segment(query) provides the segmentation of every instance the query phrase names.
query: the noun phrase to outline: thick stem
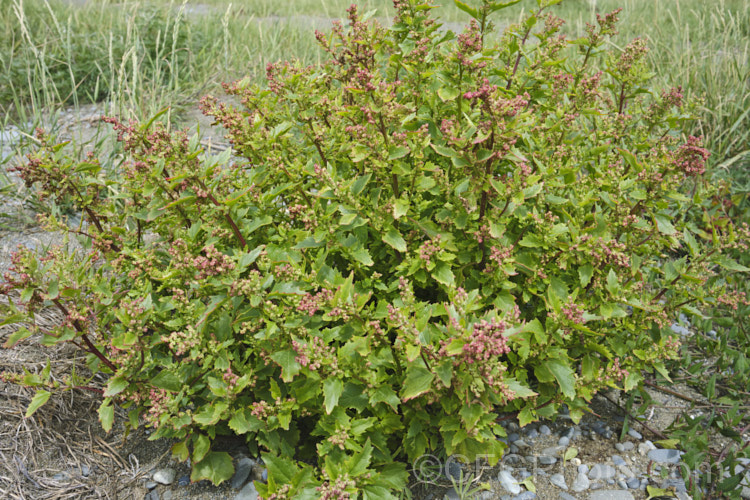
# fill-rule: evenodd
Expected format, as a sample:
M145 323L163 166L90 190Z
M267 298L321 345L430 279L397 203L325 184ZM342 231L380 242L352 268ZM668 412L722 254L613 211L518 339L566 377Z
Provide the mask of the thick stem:
M109 368L114 372L116 372L117 368L89 339L83 326L78 320L74 320L73 323L76 329L80 334L90 353L95 355L98 358ZM53 299L52 301L65 316L70 315L66 307L57 299Z
M233 232L240 243L241 247L247 249L248 245L245 239L242 235L236 223L228 213L224 213L224 217L231 227ZM216 199L211 192L206 189L205 185L202 185L202 188L208 193L208 197L212 203L216 206L222 205Z

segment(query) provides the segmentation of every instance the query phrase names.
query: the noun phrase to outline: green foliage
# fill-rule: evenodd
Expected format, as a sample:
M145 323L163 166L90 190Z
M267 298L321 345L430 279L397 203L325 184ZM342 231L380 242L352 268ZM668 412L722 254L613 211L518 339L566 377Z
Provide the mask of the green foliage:
M660 93L649 90L644 41L636 39L617 52L607 50L618 12L605 15L580 38L569 42L559 35L560 20L546 13L548 1L493 43L488 15L504 3L485 2L466 11L477 18L461 35L440 32L427 3L400 0L394 25L387 31L349 9L349 25L316 36L329 58L317 67L293 63L268 65L266 88L241 80L225 87L243 106L231 107L210 96L202 100L203 111L225 127L234 149L214 157L202 152L197 138L167 131L154 120L142 125L109 119L120 136L124 160L119 177L105 176L96 158L75 162L41 133L41 147L20 171L43 198L79 207L86 221L73 230L85 249L71 255L60 248L42 256L20 249L5 283L11 317L28 321L41 306L57 307L67 318L59 328L43 333L42 344L73 342L89 353L90 368L110 374L99 416L106 429L113 425L115 404L130 410L129 426L153 425L153 438L175 438L174 456L193 462L193 478L219 482L231 476L229 457L210 448L217 434L245 435L251 451L264 453L269 483L257 486L263 497L331 498L343 491L358 498L389 498L406 484L406 465L428 451L498 461L504 449L495 412L518 410L522 423L553 416L563 403L578 420L597 391L606 387L637 388L645 371L665 373L664 359L675 356L680 343L669 335L669 318L726 290L727 282L715 276L716 265L742 272L744 268L724 252L747 240L749 231L709 212L711 186L702 177L708 153L695 137L681 138L678 131L688 117L679 88ZM47 226L69 230L65 217L53 209Z

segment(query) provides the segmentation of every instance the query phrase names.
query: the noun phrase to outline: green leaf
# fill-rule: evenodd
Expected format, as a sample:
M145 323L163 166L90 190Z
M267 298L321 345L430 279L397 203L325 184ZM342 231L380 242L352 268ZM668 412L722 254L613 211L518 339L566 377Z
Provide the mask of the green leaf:
M174 392L178 392L182 387L182 381L175 375L171 372L166 370L162 370L161 372L151 379L151 383L154 387L168 390Z
M372 266L374 263L370 254L364 247L360 246L352 250L351 254L353 258L362 264L366 266Z
M110 379L105 390L103 394L104 397L111 397L121 392L128 387L129 383L123 376L118 376Z
M199 462L193 464L191 476L191 481L196 482L202 480L210 480L214 485L218 485L222 482L229 479L233 476L234 470L231 456L226 452L210 452Z
M607 276L606 289L613 295L617 295L620 290L620 286L618 277L616 273L613 269L610 269Z
M56 299L59 295L59 282L56 278L48 284L47 299L50 300Z
M409 154L410 150L404 146L389 146L389 160L393 160L401 158Z
M24 327L21 327L9 336L4 345L5 348L11 348L21 341L33 335L31 331Z
M503 2L501 2L496 0L496 1L491 3L489 7L490 7L490 12L495 12L497 11L516 4L520 2L522 0L511 0Z
M462 1L460 0L454 0L455 5L461 10L469 14L473 18L479 20L479 13L477 9L471 7Z
M401 235L399 231L394 228L388 230L382 238L383 241L395 249L400 252L407 252L407 246L406 242Z
M363 448L360 452L354 454L348 462L348 466L347 469L350 477L358 477L366 472L371 460L372 452L372 445L369 438L368 438Z
M449 86L440 87L437 92L440 99L444 102L451 101L455 99L460 93L459 89L455 86L451 85L447 85Z
M202 460L210 450L210 440L207 435L201 434L197 434L194 439L193 452L192 458L194 462L198 462Z
M576 397L575 384L575 376L573 371L570 366L557 359L551 359L553 360L548 360L544 363L549 370L553 375L559 384L564 395L571 400Z
M676 230L668 218L662 215L655 215L654 218L656 222L657 228L660 233L667 235L674 235L676 232Z
M393 213L394 219L398 219L407 214L409 207L409 201L401 199L397 199L394 204Z
M323 384L323 391L326 414L330 415L333 410L337 405L340 397L343 391L344 386L342 380L335 378L327 378Z
M454 275L449 264L443 262L439 262L431 274L436 281L447 286L452 286L454 283Z
M750 271L750 268L749 268L738 263L734 260L724 255L720 255L715 261L722 267L730 271L734 271L745 272Z
M279 351L271 355L271 359L277 363L282 369L282 380L285 382L291 382L294 377L299 373L300 365L295 359L297 355L295 351L291 350L286 350L282 351Z
M367 185L371 178L372 174L368 173L360 176L352 183L350 190L351 194L356 197L362 192Z
M51 393L48 391L39 388L34 396L31 401L27 409L25 416L27 418L31 416L35 413L37 409L43 405L50 399Z
M263 454L262 458L268 469L268 475L274 479L277 484L291 484L293 479L297 473L297 468L292 461L287 459L270 454Z
M434 379L435 375L431 372L422 366L413 364L408 367L406 371L406 376L401 393L401 399L405 402L411 399L415 398L429 390Z
M400 400L397 395L389 385L381 385L371 394L369 400L371 405L374 405L378 403L385 403L389 406L397 413L400 404Z
M509 389L515 393L516 397L521 399L535 396L538 394L526 386L521 385L521 383L514 379L505 379L504 383L505 382Z
M589 283L593 275L594 267L590 264L586 264L578 269L580 281L582 287L586 287Z
M98 413L100 422L105 432L109 432L112 428L114 420L114 409L109 398L107 398L102 403L99 408Z
M442 156L454 158L452 157L458 157L458 153L454 150L450 148L434 144L429 145L439 154Z

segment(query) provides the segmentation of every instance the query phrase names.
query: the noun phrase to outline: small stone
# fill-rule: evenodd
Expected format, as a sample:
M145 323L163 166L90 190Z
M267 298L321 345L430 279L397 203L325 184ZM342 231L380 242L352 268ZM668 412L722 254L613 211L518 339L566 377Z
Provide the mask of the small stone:
M575 457L570 460L570 464L576 467L580 466L582 463L580 458Z
M640 485L640 480L634 477L630 477L625 480L626 484L629 489L638 489Z
M454 488L452 488L446 492L443 497L443 500L461 500L461 498Z
M609 479L614 477L616 472L613 467L605 464L595 464L591 469L588 474L590 479Z
M543 465L552 465L556 463L557 462L557 458L548 456L547 455L543 455L539 457L539 463Z
M717 333L715 330L711 330L706 334L709 334L707 335L713 339L717 339Z
M679 462L681 454L678 450L668 449L653 449L648 452L648 457L655 462L662 463L671 463L675 464Z
M162 496L162 500L172 500L173 494L171 490L167 490L163 492Z
M594 492L589 498L589 500L635 500L632 494L626 490L599 490Z
M588 477L587 477L585 473L579 473L573 483L572 486L573 491L577 492L581 492L587 490L590 486L590 481Z
M622 479L618 479L617 482L617 486L623 489L628 489L628 487L626 481Z
M539 427L539 432L543 435L549 435L551 434L551 430L548 426L544 424Z
M636 474L626 465L622 465L618 466L618 468L625 478L635 477Z
M586 464L580 464L577 468L578 473L584 474L588 474L588 473L590 470L589 466Z
M626 463L624 459L621 456L617 455L612 455L612 458L611 456L614 465L617 466L622 465L626 465Z
M258 500L258 493L255 487L253 482L249 482L242 488L234 498L234 500Z
M520 439L520 435L519 434L514 432L515 433L510 433L507 438L510 443L512 443L517 440Z
M246 481L249 476L253 466L255 465L255 461L246 457L242 457L238 462L235 468L235 472L233 476L230 481L231 488L236 489L240 489L244 485Z
M673 332L683 336L688 336L690 333L689 329L684 326L680 325L677 323L673 323L670 327Z
M622 444L623 450L625 451L629 451L634 449L635 448L635 444L633 442L627 441L623 443Z
M88 465L84 464L81 467L81 473L84 477L88 477L90 475L91 471L90 467Z
M536 493L529 491L525 491L520 494L514 497L513 500L532 500L536 498Z
M628 431L628 435L634 439L639 440L643 439L643 438L642 434L637 431L633 429L631 429Z
M647 441L643 442L638 445L638 450L639 454L644 455L646 455L649 451L653 450L657 449L656 448L651 441Z
M576 500L576 498L569 494L565 492L560 492L558 499L559 500Z
M156 490L152 490L147 494L145 495L144 500L160 500L160 498L157 491Z
M178 480L177 485L180 486L186 486L190 484L190 479L189 475L182 475Z
M562 457L562 453L566 450L564 446L554 446L552 447L548 447L543 449L541 453L543 455L551 456Z
M155 489L158 485L158 483L153 481L149 481L145 483L145 487L149 490L151 490Z
M519 448L515 445L513 444L512 443L508 449L509 453L515 454L519 453Z
M171 484L174 480L176 475L176 470L169 468L163 468L165 469L160 469L156 471L153 475L153 480L161 484L167 485Z
M507 429L512 432L516 432L520 429L519 425L515 422L511 422L507 425Z
M509 471L503 470L498 475L498 482L500 482L503 488L511 494L516 495L520 493L521 489L517 481Z
M568 437L564 436L559 438L558 443L559 446L568 446L570 441L570 440Z
M559 473L557 474L552 474L549 478L550 483L564 490L568 490L568 487L565 481L564 475Z
M64 481L68 479L69 479L69 475L65 472L60 472L52 476L52 479L56 481Z
M563 437L568 437L566 438L571 439L575 433L575 429L576 430L574 426L571 426L561 433L562 438Z
M526 433L527 438L532 439L534 439L539 436L539 432L535 429L532 429Z
M683 491L683 492L687 491L685 483L681 478L677 479L673 478L671 479L666 479L661 483L661 488L667 489L674 488L675 491Z
M616 442L615 447L617 450L618 451L623 452L625 451L624 447L622 443L617 443Z
M515 441L514 440L513 445L514 445L520 449L524 448L528 448L530 446L527 442L522 439L519 439Z

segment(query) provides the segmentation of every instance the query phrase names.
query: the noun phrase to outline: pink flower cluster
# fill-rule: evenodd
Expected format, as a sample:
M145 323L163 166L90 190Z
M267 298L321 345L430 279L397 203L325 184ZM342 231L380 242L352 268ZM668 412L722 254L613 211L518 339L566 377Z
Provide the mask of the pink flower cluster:
M627 370L620 367L620 362L619 358L614 358L612 366L610 370L615 379L621 382L622 381L629 376L629 372Z
M184 331L180 331L172 332L166 339L169 346L176 356L181 356L200 344L200 335L194 327L189 327Z
M272 412L273 407L269 405L266 401L262 400L260 401L256 401L251 404L251 415L262 420L266 419Z
M426 266L429 266L431 263L431 259L440 249L439 243L441 238L442 237L438 234L431 240L426 241L420 246L419 251L419 257L424 261Z
M152 388L149 393L149 399L150 407L144 418L147 424L156 427L159 425L161 416L168 411L169 393L163 389L154 389Z
M498 357L511 351L507 344L507 340L503 333L506 329L507 325L504 321L492 319L490 322L483 320L474 324L471 338L463 347L464 360L469 364L486 361L493 357Z
M234 269L234 264L229 257L220 252L212 245L207 245L203 250L206 256L196 256L193 260L193 265L199 271L195 278L199 280L212 276L219 275Z
M335 482L327 481L315 489L320 493L319 500L350 500L351 496L346 490L348 488L354 488L357 483L349 478L348 474L343 474L336 478Z
M680 146L675 154L674 162L679 169L687 176L696 176L705 173L705 164L710 155L709 151L702 147L702 138L689 135L687 143Z
M562 307L561 311L564 318L573 323L578 324L582 324L586 322L583 317L584 311L579 305L570 300L567 304Z
M592 238L588 233L581 236L579 242L571 246L571 250L577 250L585 252L593 261L596 267L601 267L608 264L623 268L630 268L630 258L623 252L627 249L626 245L615 240L605 240L601 238ZM590 241L592 243L586 244Z
M495 262L498 266L502 266L507 259L509 259L512 254L515 245L511 245L510 247L504 248L493 246L492 245L491 250L490 259Z
M302 297L298 306L297 305L297 310L301 312L306 312L309 316L313 316L318 310L321 307L332 299L334 295L334 292L328 289L322 289L321 291L315 294L307 293Z

